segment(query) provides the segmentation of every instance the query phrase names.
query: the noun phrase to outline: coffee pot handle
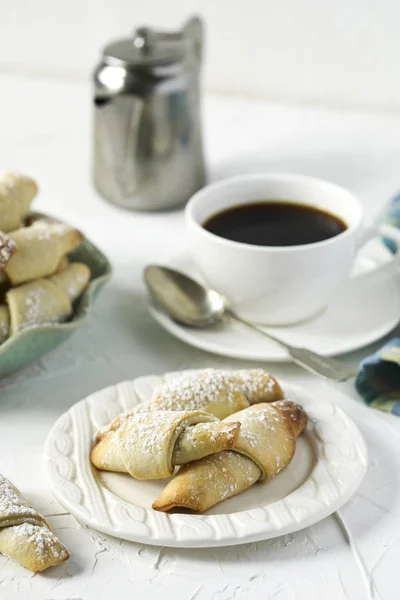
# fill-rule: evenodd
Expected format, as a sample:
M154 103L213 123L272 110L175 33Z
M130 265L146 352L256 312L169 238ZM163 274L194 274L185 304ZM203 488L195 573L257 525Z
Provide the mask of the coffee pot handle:
M157 31L147 27L140 27L135 30L133 36L133 45L138 49L145 54L149 54L154 47L159 42L183 42L187 47L189 53L194 57L197 64L200 65L202 61L203 49L204 27L202 19L197 16L193 16L186 22L181 30L174 32Z
M192 16L186 23L183 28L183 34L191 45L193 49L196 59L199 65L201 64L203 56L204 25L202 19L197 16Z

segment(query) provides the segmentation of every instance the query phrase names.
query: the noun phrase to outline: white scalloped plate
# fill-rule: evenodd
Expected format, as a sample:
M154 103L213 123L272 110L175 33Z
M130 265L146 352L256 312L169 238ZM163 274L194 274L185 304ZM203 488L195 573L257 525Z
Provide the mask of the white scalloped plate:
M205 514L165 514L152 509L151 504L165 486L165 481L137 481L125 474L97 472L90 464L89 455L96 431L121 412L149 398L154 387L162 378L158 376L148 376L125 382L102 390L77 403L59 418L48 435L44 451L44 468L54 495L60 503L80 521L106 534L141 543L177 547L211 547L238 544L272 538L298 530L320 521L341 507L356 491L365 473L367 464L367 452L362 436L353 421L335 405L316 396L298 386L283 384L286 396L299 402L307 411L310 420L305 433L298 441L295 456L291 464L270 483L256 485L240 495L222 502ZM178 373L168 373L164 378L174 377Z

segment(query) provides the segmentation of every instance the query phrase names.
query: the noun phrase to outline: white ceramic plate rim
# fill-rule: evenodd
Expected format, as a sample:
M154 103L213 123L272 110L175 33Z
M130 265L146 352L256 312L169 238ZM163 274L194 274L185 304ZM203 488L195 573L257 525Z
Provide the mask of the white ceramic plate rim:
M186 327L172 319L147 296L145 300L150 314L158 324L176 338L196 348L221 356L245 360L265 361L281 363L291 361L290 357L285 350L277 345L266 343L264 351L246 349L241 351L240 344L218 344L209 339L206 340L197 334L197 329ZM371 331L366 328L364 333L358 340L342 338L325 351L318 349L319 353L326 356L336 356L360 349L382 338L396 327L400 320L400 310L389 319L383 310L383 322L381 327L376 327ZM385 267L390 273L391 265L384 267L381 260L374 257L359 257L360 264L372 264L382 272ZM184 255L169 261L169 266L180 269L182 264L186 264ZM231 333L233 339L239 325L226 323L226 326ZM396 283L390 279L386 279L386 285L391 285L395 294L400 298ZM275 332L279 336L279 327ZM258 335L249 331L249 335ZM306 339L303 345L307 345ZM219 336L216 331L215 336Z
M355 492L363 479L367 465L367 453L364 441L354 422L338 407L298 386L283 383L286 395L298 400L306 408L314 434L313 442L317 456L316 462L308 477L299 487L282 499L262 507L228 514L200 515L166 514L127 503L101 485L90 464L89 454L94 434L99 424L105 424L115 415L143 400L162 378L157 376L147 376L106 388L77 403L59 418L51 430L46 441L43 459L44 469L52 491L57 500L80 521L104 533L120 538L145 544L175 547L215 547L264 540L299 530L324 519L345 504ZM175 377L178 373L168 373L164 377Z

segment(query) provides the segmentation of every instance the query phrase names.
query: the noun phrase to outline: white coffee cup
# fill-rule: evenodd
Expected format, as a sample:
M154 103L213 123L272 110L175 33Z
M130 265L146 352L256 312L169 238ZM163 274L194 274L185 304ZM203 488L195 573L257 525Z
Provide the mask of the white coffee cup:
M230 178L205 187L193 196L186 207L186 224L191 255L208 284L222 294L240 317L259 323L274 325L292 324L312 317L322 310L351 274L357 250L371 238L384 235L400 245L400 231L388 225L363 228L363 208L356 196L344 188L326 181L301 175L283 174L261 174ZM329 239L309 244L294 246L258 246L227 240L206 230L202 225L209 217L229 208L257 201L288 201L321 209L342 219L347 226L346 230Z

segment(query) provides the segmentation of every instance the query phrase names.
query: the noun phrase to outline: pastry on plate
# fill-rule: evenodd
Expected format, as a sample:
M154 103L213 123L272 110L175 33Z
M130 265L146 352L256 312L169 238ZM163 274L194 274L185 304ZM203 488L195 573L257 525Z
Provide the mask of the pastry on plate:
M291 462L294 455L296 440L305 428L307 423L306 413L300 406L290 401L283 400L278 402L256 404L226 418L223 422L239 421L241 425L238 439L233 449L217 453L183 466L167 485L161 494L153 504L155 510L168 511L174 508L184 508L199 512L203 512L219 502L242 492L258 482L268 482Z
M282 390L276 378L259 367L258 369L245 369L232 371L234 379L238 384L246 397L250 405L263 402L271 402L283 399L284 395Z
M125 417L118 428L110 430L97 441L91 453L91 462L97 469L121 472L127 472L134 478L144 480L166 478L172 474L175 466L187 463L220 451L234 447L238 437L240 426L236 421L222 422L210 414L200 411L155 411L153 412L138 412Z
M226 371L214 369L207 369L189 374L184 374L179 377L164 382L156 388L150 402L150 410L204 410L220 418L224 418L257 402L270 402L283 398L283 393L276 379L261 369L233 371Z
M140 412L166 410L174 411L191 410L201 410L221 418L225 417L247 407L252 403L259 402L275 401L283 398L283 391L275 378L261 369L255 369L235 371L224 371L210 368L180 375L157 386L150 401L142 403L116 417L96 434L96 442L100 441L109 431L118 429L128 415Z
M7 478L0 474L0 552L5 555L17 561L23 566L34 572L41 571L61 563L69 558L69 552L53 533L44 517L28 505L20 493Z

